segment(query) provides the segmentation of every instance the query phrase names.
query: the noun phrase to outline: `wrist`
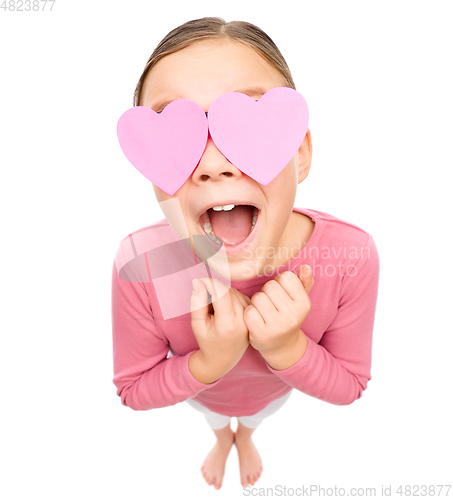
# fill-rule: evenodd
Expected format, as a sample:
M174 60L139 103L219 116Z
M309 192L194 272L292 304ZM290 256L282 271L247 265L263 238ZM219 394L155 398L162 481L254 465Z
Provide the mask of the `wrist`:
M194 378L201 383L206 384L210 384L215 382L224 374L212 368L205 358L203 352L199 349L190 356L188 364L189 370Z
M299 333L295 334L293 340L286 343L280 348L268 353L262 354L263 357L266 361L274 370L281 371L289 368L298 362L304 355L308 347L308 341L307 337L303 331L299 329Z

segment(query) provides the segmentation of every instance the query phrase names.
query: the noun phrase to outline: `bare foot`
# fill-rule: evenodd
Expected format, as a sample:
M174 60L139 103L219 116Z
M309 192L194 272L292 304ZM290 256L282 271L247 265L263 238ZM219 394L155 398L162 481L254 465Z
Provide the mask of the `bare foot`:
M222 435L218 439L216 443L206 457L201 467L202 474L208 485L214 485L215 489L219 489L221 487L224 474L226 461L234 441L234 432L228 425L228 429L222 430Z
M235 432L234 440L238 453L240 470L241 482L242 486L250 485L254 485L261 475L263 468L261 458L258 451L253 442L250 435L245 435L246 433Z

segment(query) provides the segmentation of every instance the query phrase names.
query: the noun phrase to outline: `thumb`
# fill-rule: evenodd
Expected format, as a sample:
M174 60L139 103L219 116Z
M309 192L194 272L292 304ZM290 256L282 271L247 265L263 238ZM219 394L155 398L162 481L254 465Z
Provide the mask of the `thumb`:
M304 288L308 295L309 294L314 284L314 281L312 269L309 265L305 265L300 268L299 273L299 278Z

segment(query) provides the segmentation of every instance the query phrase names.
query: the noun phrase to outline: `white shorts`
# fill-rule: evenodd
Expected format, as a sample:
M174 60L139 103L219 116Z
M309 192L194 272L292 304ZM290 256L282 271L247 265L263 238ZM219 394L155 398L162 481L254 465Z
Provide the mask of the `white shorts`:
M262 410L255 414L250 416L245 416L237 417L238 421L243 425L250 428L256 428L265 418L274 413L288 400L292 392L292 390L285 394L284 396L273 401ZM219 414L212 411L202 405L193 399L190 398L185 401L192 407L204 414L209 426L214 430L221 429L227 426L230 422L231 417Z

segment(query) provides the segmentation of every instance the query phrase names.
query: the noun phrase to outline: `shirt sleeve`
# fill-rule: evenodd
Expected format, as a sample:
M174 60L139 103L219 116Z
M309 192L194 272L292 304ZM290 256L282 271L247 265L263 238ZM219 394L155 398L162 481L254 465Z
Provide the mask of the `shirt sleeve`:
M340 405L348 405L361 397L371 377L371 360L372 338L378 291L379 271L379 257L373 238L369 235L368 242L354 268L356 272L350 269L350 274L344 277L336 316L324 334L318 344L308 337L308 347L301 359L294 365L285 370L277 371L267 365L269 370L295 389L329 403Z
M195 379L191 373L188 364L192 351L184 355L177 355L167 358L170 348L168 342L162 338L156 328L148 296L142 283L123 280L119 276L114 262L112 276L112 319L114 384L117 388L117 394L121 399L122 404L134 410L147 410L170 406L195 396L204 389L214 387L221 379L209 384L204 384Z

